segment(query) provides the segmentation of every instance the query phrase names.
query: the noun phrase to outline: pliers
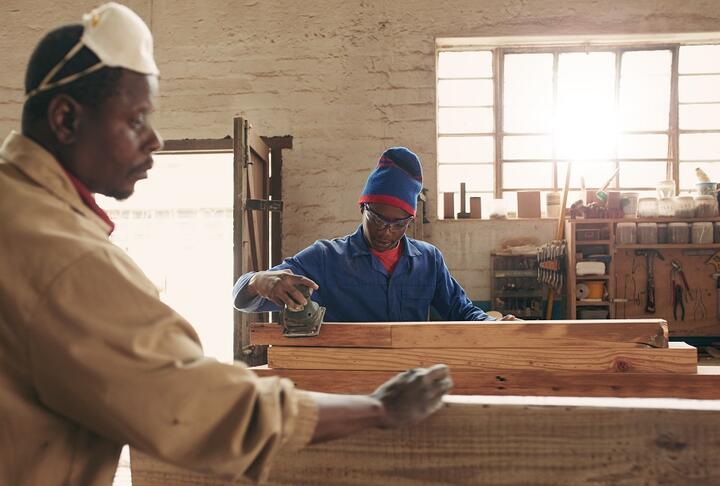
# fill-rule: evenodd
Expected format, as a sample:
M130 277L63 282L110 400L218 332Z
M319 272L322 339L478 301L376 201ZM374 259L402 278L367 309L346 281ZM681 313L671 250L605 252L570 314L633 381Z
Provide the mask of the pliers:
M678 306L681 311L681 320L685 321L685 308L683 294L683 287L679 284L675 283L673 291L673 316L675 320L678 320Z

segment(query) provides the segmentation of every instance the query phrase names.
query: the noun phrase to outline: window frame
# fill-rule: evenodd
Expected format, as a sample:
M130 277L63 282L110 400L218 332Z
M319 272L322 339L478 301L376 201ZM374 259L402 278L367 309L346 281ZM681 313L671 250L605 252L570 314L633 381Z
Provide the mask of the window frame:
M677 194L680 190L680 168L679 147L681 134L720 133L720 129L679 129L679 110L681 105L702 103L679 103L679 56L681 47L697 45L720 45L720 34L711 33L702 35L670 36L644 36L602 39L582 38L532 39L513 38L505 39L465 39L449 38L436 40L436 90L439 81L452 78L441 78L438 69L440 52L489 51L492 55L492 75L494 95L493 114L494 127L492 132L441 134L437 123L436 145L441 137L474 135L481 136L492 136L494 141L493 182L492 197L503 199L503 193L524 190L557 191L562 190L562 183L559 179L558 165L568 163L568 159L558 159L556 155L557 144L553 143L553 152L550 159L504 160L503 143L506 136L538 135L553 136L555 133L525 133L505 131L503 116L505 75L504 74L505 56L509 54L553 54L553 116L557 108L559 54L577 52L611 52L615 54L614 104L617 111L619 107L622 55L627 52L648 51L669 51L671 55L668 130L618 130L618 136L637 134L664 135L668 137L667 158L644 158L640 159L622 158L622 162L656 163L664 161L666 177L675 181ZM552 187L532 187L514 188L506 187L503 182L503 164L519 162L550 163L552 168ZM648 191L647 187L619 186L620 173L613 178L609 187L613 189L632 191ZM613 168L619 167L621 160L618 155L618 144L615 144L613 158L602 159L613 163ZM436 94L436 119L439 119L440 101ZM438 179L442 164L438 163ZM570 187L569 190L579 190L579 187ZM703 74L692 73L687 75L695 76Z

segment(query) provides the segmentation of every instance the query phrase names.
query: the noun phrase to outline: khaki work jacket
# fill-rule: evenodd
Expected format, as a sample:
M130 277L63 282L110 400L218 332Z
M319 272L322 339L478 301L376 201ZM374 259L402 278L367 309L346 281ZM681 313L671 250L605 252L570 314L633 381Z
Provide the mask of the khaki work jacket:
M107 225L83 203L58 161L40 145L13 131L0 149L0 485L111 485L122 444L127 444L169 462L196 470L261 479L267 475L269 463L279 448L303 447L310 440L317 421L317 410L312 398L284 379L258 377L241 365L229 365L204 357L197 335L188 322L161 301L152 283L125 253L107 239Z

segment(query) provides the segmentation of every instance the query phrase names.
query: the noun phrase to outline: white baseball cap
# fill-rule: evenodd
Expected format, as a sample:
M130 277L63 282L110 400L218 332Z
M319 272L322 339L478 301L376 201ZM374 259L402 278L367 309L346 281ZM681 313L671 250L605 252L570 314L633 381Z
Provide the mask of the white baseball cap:
M141 18L129 8L114 2L109 2L82 16L83 34L78 42L42 80L38 87L27 94L27 98L47 90L70 83L105 66L123 68L143 74L158 76L159 72L153 56L153 39L150 30ZM99 63L50 83L55 74L84 46L91 50L99 59Z

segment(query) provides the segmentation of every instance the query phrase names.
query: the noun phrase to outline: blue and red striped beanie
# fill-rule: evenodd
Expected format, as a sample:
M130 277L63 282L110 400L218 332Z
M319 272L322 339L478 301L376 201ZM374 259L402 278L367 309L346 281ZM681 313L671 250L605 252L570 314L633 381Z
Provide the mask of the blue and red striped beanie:
M369 176L358 203L381 203L397 207L414 216L416 211L417 198L422 188L422 169L420 161L416 154L404 147L394 147L385 151L382 155L377 166Z

